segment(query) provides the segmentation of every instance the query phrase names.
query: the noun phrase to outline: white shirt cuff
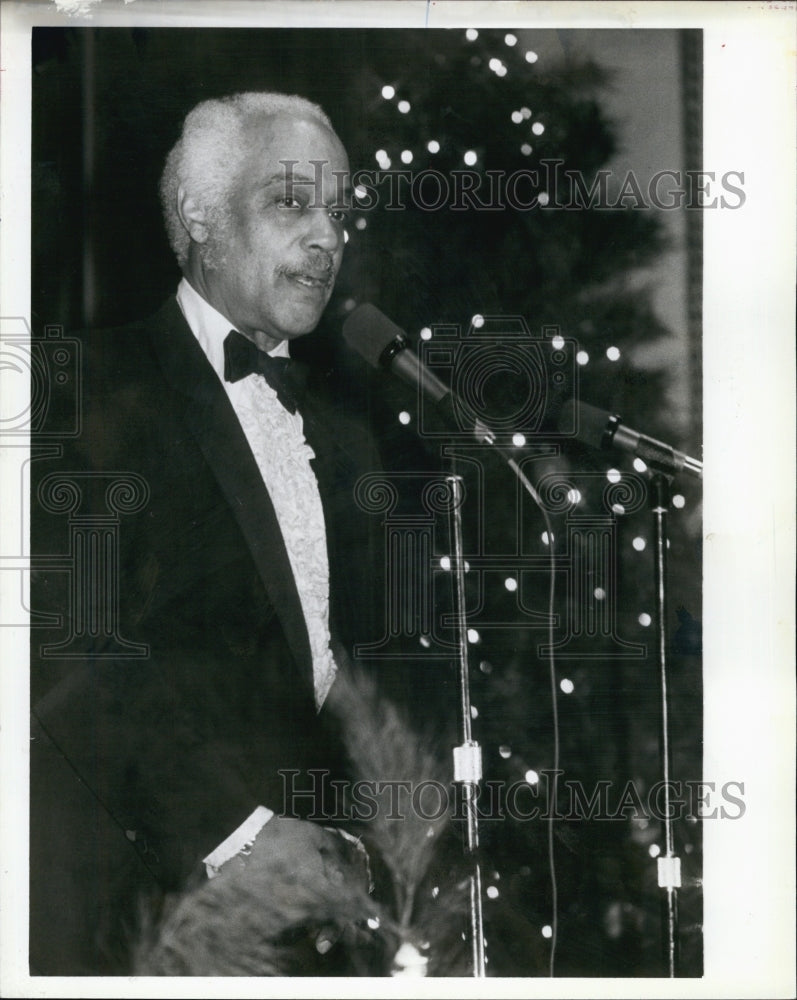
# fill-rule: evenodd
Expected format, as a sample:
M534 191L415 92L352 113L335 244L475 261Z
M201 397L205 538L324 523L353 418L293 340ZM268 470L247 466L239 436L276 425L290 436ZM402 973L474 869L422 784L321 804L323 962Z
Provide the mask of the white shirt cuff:
M203 860L209 880L216 877L225 863L252 845L257 836L266 824L274 815L273 811L264 806L258 806L242 824L207 856Z

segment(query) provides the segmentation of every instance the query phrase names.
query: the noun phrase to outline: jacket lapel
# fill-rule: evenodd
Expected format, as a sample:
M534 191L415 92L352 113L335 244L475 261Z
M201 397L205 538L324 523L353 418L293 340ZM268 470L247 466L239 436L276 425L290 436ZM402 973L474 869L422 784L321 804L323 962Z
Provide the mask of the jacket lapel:
M241 530L303 677L312 685L312 661L308 636L291 566L273 506L248 443L228 398L184 318L173 296L148 324L153 346L167 381L183 404L182 413L186 426L198 444Z

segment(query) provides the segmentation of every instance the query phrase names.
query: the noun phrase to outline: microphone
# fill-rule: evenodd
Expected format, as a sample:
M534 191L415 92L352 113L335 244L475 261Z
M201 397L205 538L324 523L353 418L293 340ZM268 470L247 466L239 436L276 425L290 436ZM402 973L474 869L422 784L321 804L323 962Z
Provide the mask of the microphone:
M426 367L409 347L405 333L372 304L361 304L347 317L342 328L344 338L372 367L390 370L412 386L417 387L436 405L452 394L450 389L432 372Z
M410 348L404 332L373 305L365 303L359 306L344 321L342 329L344 338L373 368L389 370L429 399L447 420L462 431L454 410L455 394L418 357ZM478 419L473 426L473 433L480 442L495 445L495 433Z
M619 449L640 458L652 469L670 475L674 475L683 471L701 480L703 467L701 462L677 450L666 444L625 426L620 417L571 398L564 404L558 421L560 432L576 426L575 438L593 448L600 450Z

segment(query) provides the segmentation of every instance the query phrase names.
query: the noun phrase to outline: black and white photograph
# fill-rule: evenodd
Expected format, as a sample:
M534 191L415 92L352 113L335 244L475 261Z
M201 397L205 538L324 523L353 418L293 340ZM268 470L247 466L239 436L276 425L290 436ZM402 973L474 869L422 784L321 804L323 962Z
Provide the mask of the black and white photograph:
M794 989L794 4L574 4L61 2L4 5L2 214L3 692L3 993L10 996L189 996L262 995L276 977L283 995L378 995L391 978L409 995L785 996Z

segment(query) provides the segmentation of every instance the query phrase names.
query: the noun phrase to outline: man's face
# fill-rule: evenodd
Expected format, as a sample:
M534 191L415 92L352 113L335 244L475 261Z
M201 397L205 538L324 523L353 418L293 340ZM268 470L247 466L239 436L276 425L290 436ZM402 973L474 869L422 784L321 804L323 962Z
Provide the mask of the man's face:
M349 179L348 157L337 137L320 123L309 118L280 114L247 129L246 158L230 196L228 222L209 236L219 263L203 276L213 305L263 349L270 349L280 341L300 336L314 330L330 297L342 259Z

